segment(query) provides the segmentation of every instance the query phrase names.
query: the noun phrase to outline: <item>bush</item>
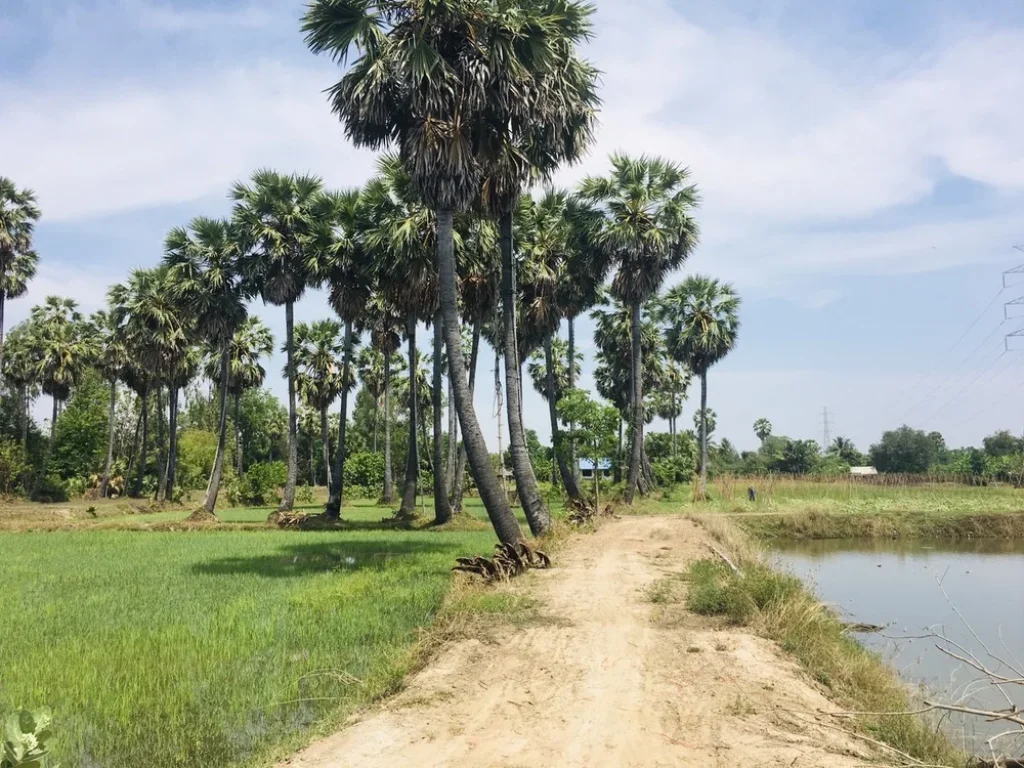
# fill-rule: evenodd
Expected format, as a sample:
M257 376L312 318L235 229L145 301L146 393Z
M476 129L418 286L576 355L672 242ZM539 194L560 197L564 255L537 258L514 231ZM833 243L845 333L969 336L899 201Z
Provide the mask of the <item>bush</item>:
M346 456L343 471L343 480L346 488L360 486L371 488L383 488L384 476L384 458L382 453L362 452L360 453L353 453Z
M381 496L382 486L377 488L371 489L365 486L359 485L346 485L343 489L345 500L358 499L367 499L376 500Z
M31 494L31 500L42 503L58 503L68 501L69 497L68 490L64 482L59 476L52 474L40 479L36 487Z
M692 458L688 456L680 455L674 458L670 457L661 459L652 463L652 469L657 483L661 486L671 486L689 481L693 476L696 470L696 465Z
M688 571L689 589L687 595L687 607L697 614L725 616L733 624L747 624L757 612L780 604L797 593L801 584L794 576L778 573L761 564L747 564L741 574L735 573L722 562L707 560L701 560L693 563Z
M233 503L249 504L260 506L267 504L271 492L282 486L287 480L287 466L282 462L278 462L258 463L249 467L244 477L229 483L227 490L229 500Z
M12 441L2 441L0 445L0 493L7 495L13 494L23 490L23 483L30 471L30 466L25 460L24 453L20 444Z
M35 711L23 710L12 713L7 719L3 732L2 750L0 750L0 768L46 768L51 765L49 761L52 717L49 708L41 708Z
M181 488L191 490L205 488L212 470L217 448L218 437L215 432L198 429L185 429L180 432L178 439L178 451L176 484Z
M308 505L312 504L314 501L314 488L309 485L303 485L296 488L295 500L301 504Z

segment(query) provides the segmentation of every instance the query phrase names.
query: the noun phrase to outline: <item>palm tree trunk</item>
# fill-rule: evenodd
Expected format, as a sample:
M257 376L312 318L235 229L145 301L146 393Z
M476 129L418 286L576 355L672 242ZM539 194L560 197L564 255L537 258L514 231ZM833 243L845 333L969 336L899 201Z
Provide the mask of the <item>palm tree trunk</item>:
M289 411L287 477L281 502L277 512L287 512L293 510L298 470L297 418L294 358L294 304L289 300L286 304L286 357ZM277 516L272 513L268 519L272 520Z
M445 495L450 500L453 494L456 465L456 458L458 451L457 426L457 419L454 407L454 397L450 372L447 377L448 387L447 407L448 423L448 439L446 459Z
M227 414L227 400L229 381L230 339L225 338L222 342L221 348L220 401L218 440L216 455L202 511L206 517L212 516L217 517L214 512L222 478L224 459L226 450Z
M4 313L6 300L6 296L4 292L0 290L0 371L2 371L4 336Z
M617 484L622 482L622 469L623 447L623 442L624 422L620 415L619 421L618 442L616 462L613 473L613 482Z
M408 446L404 488L399 513L399 517L410 518L416 517L416 501L418 478L418 458L417 415L418 389L416 379L416 316L410 312L406 321L406 331L408 343L408 407L409 411L408 424Z
M465 470L467 458L464 442L459 445L454 478L454 492L453 509L454 513L460 513L462 510L465 487L466 474ZM483 320L482 313L478 311L474 322L468 376L469 396L474 397L478 357ZM454 381L451 385L452 398L450 407L455 410L454 389Z
M30 400L27 386L22 389L22 442L23 454L27 461L28 453L28 438L30 419Z
M46 477L50 461L55 448L56 432L56 425L58 420L59 410L59 401L56 396L52 396L52 412L50 429L50 433L46 455L42 466L41 479Z
M522 539L522 534L493 468L475 411L467 380L458 317L453 230L453 212L449 209L437 210L438 237L437 236L440 301L449 365L454 377L454 394L468 459L482 499L498 538L503 543L514 543Z
M434 465L432 451L428 437L426 426L426 420L421 407L417 412L421 443L420 448L428 469L433 475L434 469ZM420 406L424 405L420 402Z
M531 531L535 535L539 535L550 527L550 513L540 493L530 459L526 443L522 417L520 364L516 334L515 295L513 253L513 230L512 211L507 211L500 216L501 284L504 337L503 344L505 365L508 423L510 442L509 451L518 494Z
M672 454L673 458L677 458L677 438L676 434L677 414L677 399L676 401L677 392L673 388L672 395L672 416L670 420L670 427L672 442Z
M157 390L157 433L158 455L158 487L155 500L161 503L165 501L169 466L168 451L164 436L165 414L164 408L163 387L159 386Z
M568 357L567 373L568 375L568 388L570 392L575 386L575 317L571 315L567 319L567 335ZM576 447L575 440L571 440L569 444L569 464L574 475L578 482L579 473L578 462L576 456ZM575 431L575 424L570 423L570 430Z
M433 384L432 400L433 410L432 418L433 434L433 487L435 524L443 524L451 521L452 513L447 490L448 482L443 450L442 393L443 382L442 371L442 317L439 307L434 313L433 324L433 370L432 374Z
M310 488L315 488L317 479L316 468L315 443L315 438L312 432L308 433L309 449L310 453L309 460L310 482Z
M173 502L175 496L174 491L176 483L176 479L178 452L178 425L179 397L180 391L178 387L172 386L169 393L169 464L167 488L167 498Z
M346 435L347 419L348 385L350 374L352 350L352 326L350 321L345 321L341 401L338 434L338 442L334 468L333 483L330 474L328 478L328 485L330 489L330 498L325 509L325 517L332 519L340 519L340 514L343 501L343 493L344 479L343 472L346 455ZM328 459L325 454L325 464Z
M108 430L108 446L104 470L101 481L100 490L100 498L106 498L107 496L113 458L115 431L115 413L116 407L117 385L116 379L111 380L111 391L110 396L108 421L109 425Z
M234 419L236 451L236 474L238 478L242 477L244 473L243 451L242 434L240 418L240 408L241 390L237 390L234 394Z
M575 501L583 498L574 472L568 466L565 448L562 444L562 438L558 422L555 378L554 373L554 358L552 342L553 333L549 333L544 340L544 348L546 368L546 376L547 398L550 421L553 448L563 487L570 499Z
M390 366L391 356L391 349L387 346L384 351L384 475L383 504L388 505L393 503L394 484L392 471L391 438L392 413L391 404L391 370Z
M701 400L700 441L701 458L700 469L700 498L705 500L706 496L707 464L708 453L707 440L707 425L706 421L707 405L707 371L705 370L700 373L701 385Z
M148 386L142 397L141 407L142 411L142 432L141 439L140 460L136 480L134 494L137 497L141 497L145 473L147 468L148 452Z
M631 456L624 497L626 504L632 504L637 487L642 459L643 431L642 351L641 346L641 313L640 302L636 301L632 307L631 331L632 341L631 359L632 391L632 443Z
M321 423L322 460L324 464L327 486L329 489L334 487L330 460L329 431L328 426L328 416L326 406L320 412Z

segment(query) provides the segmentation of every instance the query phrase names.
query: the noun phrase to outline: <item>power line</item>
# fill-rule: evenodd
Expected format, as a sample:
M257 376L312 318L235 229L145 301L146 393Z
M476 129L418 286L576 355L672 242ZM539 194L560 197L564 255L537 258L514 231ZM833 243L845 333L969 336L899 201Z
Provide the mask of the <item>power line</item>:
M957 392L926 419L921 423L927 424L931 422L938 414L942 412L954 402L958 399L986 373L996 365L1001 358L1008 354L1006 350L1003 350L993 359L966 385Z

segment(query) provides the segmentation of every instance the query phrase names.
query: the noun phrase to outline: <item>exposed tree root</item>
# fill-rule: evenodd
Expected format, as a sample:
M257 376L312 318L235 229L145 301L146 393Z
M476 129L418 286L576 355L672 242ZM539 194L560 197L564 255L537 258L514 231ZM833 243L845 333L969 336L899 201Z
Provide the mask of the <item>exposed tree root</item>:
M483 577L485 581L506 581L525 572L529 568L549 568L551 563L550 558L542 551L533 548L521 541L514 544L496 544L494 557L490 559L481 556L457 558L457 565L451 570L477 574Z
M609 504L599 511L592 502L582 499L576 499L566 502L569 512L567 517L568 521L574 525L581 526L585 524L593 522L596 517L601 516L611 516L613 512L612 506Z

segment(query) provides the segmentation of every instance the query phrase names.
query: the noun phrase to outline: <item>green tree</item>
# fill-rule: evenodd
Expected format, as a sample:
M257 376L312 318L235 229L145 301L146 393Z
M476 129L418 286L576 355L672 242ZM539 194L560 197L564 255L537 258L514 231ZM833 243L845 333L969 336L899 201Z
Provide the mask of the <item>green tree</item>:
M31 323L23 322L14 328L7 339L2 366L3 381L17 394L19 429L23 453L27 457L29 453L29 435L32 424L31 411L31 403L39 395L39 371L36 363Z
M781 461L774 467L776 471L793 474L803 474L812 472L821 463L820 447L815 440L786 440L782 453Z
M265 303L285 307L286 331L285 345L288 392L288 471L279 512L293 510L298 467L296 384L294 357L294 305L303 295L313 279L308 256L322 242L323 212L322 181L313 175L287 175L264 169L254 173L249 183L235 183L231 195L235 201L234 222L245 248L241 256L240 267L248 291L258 293Z
M583 197L601 205L606 216L599 239L613 256L616 270L612 283L612 293L631 309L631 335L632 449L624 497L626 503L632 503L641 470L643 445L644 409L642 350L642 313L644 305L654 297L668 274L682 265L695 247L698 239L698 227L691 214L700 202L696 186L688 184L689 174L687 169L664 159L644 156L637 158L616 154L611 157L612 171L608 177L589 177L582 182L580 190Z
M666 339L669 354L679 362L686 365L700 377L701 385L700 414L708 414L707 399L707 376L709 368L725 357L735 346L739 328L738 309L741 302L731 285L706 276L694 275L668 291L659 303L659 313L666 326ZM706 490L708 419L700 419L701 460L700 494L704 497Z
M175 228L168 234L165 245L165 263L168 267L174 294L185 312L192 320L199 335L216 351L220 359L218 441L217 451L203 508L195 513L195 517L215 517L215 507L221 483L225 457L232 339L245 322L247 315L242 280L242 249L237 231L229 222L201 217L191 222L188 228Z
M114 446L116 427L116 413L118 384L128 367L128 350L114 314L109 311L99 311L92 316L91 323L96 335L97 352L95 363L97 369L110 388L108 419L108 436L106 458L100 485L100 497L107 497L114 455Z
M1002 457L1022 452L1022 439L1014 435L1007 430L1000 430L991 435L984 438L983 441L984 452L989 456L994 457Z
M754 422L753 429L756 436L762 444L772 435L772 424L767 418L760 418Z
M619 422L619 415L614 407L602 404L592 400L583 390L575 389L569 392L558 402L558 410L563 421L572 425L572 436L583 457L592 461L594 468L594 486L595 508L600 506L600 478L599 463L610 455L616 448L616 433Z
M102 466L105 450L107 446L108 416L106 405L106 388L103 380L97 373L85 371L58 419L53 454L47 474L56 474L66 480L73 478L86 479Z
M570 53L572 37L567 31L573 18L561 11L530 19L536 5L505 9L477 0L449 3L422 3L412 0L367 3L363 0L315 0L302 21L307 43L315 53L328 52L343 63L354 46L359 55L331 91L333 106L354 144L379 148L395 144L426 206L437 213L437 263L441 317L465 447L484 504L501 542L514 542L522 536L492 465L469 392L458 319L456 279L454 212L466 209L479 197L486 162L508 148L525 145L528 135L540 138L545 124L538 121L538 107L550 101L539 87L538 64L565 61L565 55L556 55L534 35L544 29ZM551 70L547 79L554 82L563 72ZM523 19L548 22L542 25L520 23Z
M851 466L862 466L865 460L864 456L859 452L851 440L845 437L839 436L833 440L833 442L828 451L828 453L837 457L842 461Z
M880 442L871 446L869 453L873 465L879 472L894 473L922 473L927 471L932 464L935 456L935 444L924 431L920 431L903 424L899 429L884 432Z
M33 248L32 238L35 224L41 214L36 202L35 194L29 189L19 189L11 179L0 176L0 371L3 367L4 341L4 313L7 300L24 295L29 281L35 274L38 257Z
M43 304L32 308L30 321L33 356L42 392L52 398L52 411L49 442L40 477L44 478L48 474L49 463L54 451L59 408L69 397L73 388L81 382L95 355L94 340L90 328L77 309L77 303L73 300L50 295Z

